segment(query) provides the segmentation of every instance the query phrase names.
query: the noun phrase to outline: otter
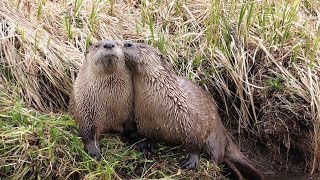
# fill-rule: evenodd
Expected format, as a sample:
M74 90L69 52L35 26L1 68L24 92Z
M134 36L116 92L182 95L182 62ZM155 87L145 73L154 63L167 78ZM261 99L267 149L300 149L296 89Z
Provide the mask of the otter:
M133 83L134 113L136 120L138 131L148 138L174 145L182 145L189 153L188 158L181 164L182 168L192 169L197 167L200 153L202 152L208 155L209 159L213 161L218 165L222 164L223 162L233 170L240 180L244 177L240 172L247 175L252 179L264 179L263 174L253 166L249 160L243 155L229 136L221 120L213 98L199 86L193 82L183 77L177 76L173 69L162 54L156 49L147 45L138 43L124 42L123 50L126 58L126 62L132 73Z
M122 42L118 41L111 41L103 40L94 44L87 50L83 64L75 81L70 99L69 108L69 112L75 119L79 127L79 133L82 139L86 149L89 155L99 160L101 156L99 152L99 140L102 133L111 132L123 133L128 124L132 124L133 106L133 89L131 73L125 64L125 58L122 49Z

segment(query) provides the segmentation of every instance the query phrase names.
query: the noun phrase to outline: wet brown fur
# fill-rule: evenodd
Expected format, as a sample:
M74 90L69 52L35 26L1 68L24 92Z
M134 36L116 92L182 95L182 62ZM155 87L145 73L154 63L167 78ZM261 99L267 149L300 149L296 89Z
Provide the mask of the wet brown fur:
M172 144L182 145L191 153L200 153L201 151L207 154L209 158L219 165L223 162L230 165L236 174L240 172L229 163L233 163L240 171L259 179L263 179L263 175L258 171L240 151L228 135L226 130L222 123L216 106L211 96L200 87L191 81L185 78L177 76L169 64L162 56L157 49L151 47L143 44L134 44L129 48L124 48L124 52L133 73L134 101L135 102L134 109L138 130L147 137ZM243 177L238 175L239 180Z
M89 48L86 57L74 84L73 91L70 100L69 111L74 117L79 127L79 132L90 155L100 157L98 153L99 146L98 142L103 132L114 131L119 133L123 133L123 124L131 120L133 107L132 86L132 80L131 73L125 65L124 56L121 47L122 46L121 42L109 41L100 41ZM111 42L115 44L115 47L111 49L107 49L102 46L107 42Z

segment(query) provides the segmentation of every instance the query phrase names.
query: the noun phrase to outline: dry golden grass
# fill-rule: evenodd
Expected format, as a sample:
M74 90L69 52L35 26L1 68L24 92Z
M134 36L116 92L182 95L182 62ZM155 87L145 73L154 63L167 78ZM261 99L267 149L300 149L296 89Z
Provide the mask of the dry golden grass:
M12 107L17 101L43 112L65 112L68 100L68 96L78 69L84 57L84 51L91 43L101 39L114 39L138 41L154 45L171 60L178 74L185 76L197 82L212 93L219 106L225 124L244 150L267 172L273 173L284 172L307 172L312 173L320 169L320 83L320 53L319 49L320 33L320 2L316 0L301 0L279 1L266 0L246 1L189 0L183 1L164 1L78 0L51 1L47 0L34 1L26 0L1 0L0 5L0 62L1 68L0 89L11 89L10 91L4 90L0 98L0 112L8 113L8 107Z

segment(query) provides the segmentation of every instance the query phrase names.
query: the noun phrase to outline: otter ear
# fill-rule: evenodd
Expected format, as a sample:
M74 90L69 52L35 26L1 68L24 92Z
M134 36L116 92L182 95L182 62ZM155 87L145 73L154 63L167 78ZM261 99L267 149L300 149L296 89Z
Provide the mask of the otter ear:
M158 52L157 55L158 57L159 55L160 59L161 62L168 61L168 58L164 55L162 53Z
M164 67L164 69L170 73L175 73L173 68L170 62L169 63L169 58L161 54L159 54L162 66Z
M87 54L91 51L92 47L92 45L90 45L86 50L84 53L85 56L87 56Z
M85 53L84 51L84 56L86 57L89 51L89 49L86 49Z
M85 47L86 49L84 53L85 57L88 53L92 48L93 43L90 41L86 41Z
M157 54L160 58L160 60L161 62L166 60L166 58L162 53L158 52Z
M164 56L160 53L158 53L158 57L159 56L161 61L165 60L164 59Z

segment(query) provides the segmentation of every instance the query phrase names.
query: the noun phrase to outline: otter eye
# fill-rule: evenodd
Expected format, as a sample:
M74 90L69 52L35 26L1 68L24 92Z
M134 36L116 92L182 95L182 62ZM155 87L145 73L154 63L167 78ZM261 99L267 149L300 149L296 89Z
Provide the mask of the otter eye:
M94 46L97 48L101 46L98 44Z

